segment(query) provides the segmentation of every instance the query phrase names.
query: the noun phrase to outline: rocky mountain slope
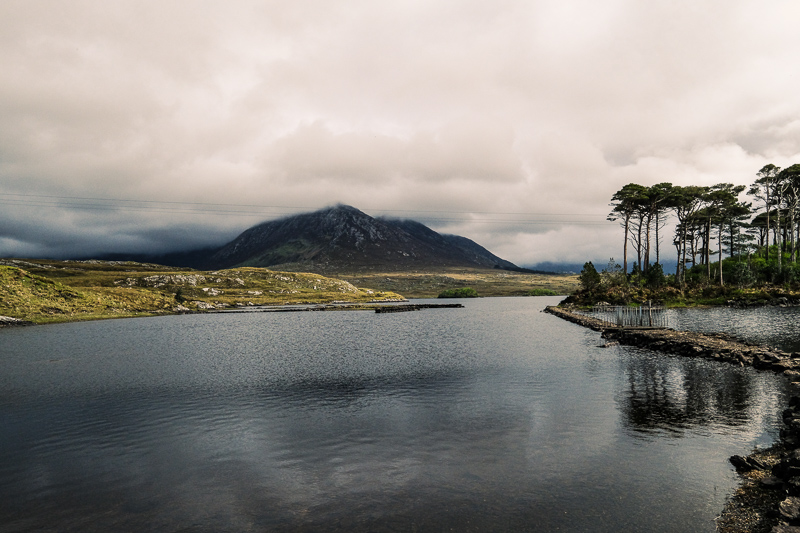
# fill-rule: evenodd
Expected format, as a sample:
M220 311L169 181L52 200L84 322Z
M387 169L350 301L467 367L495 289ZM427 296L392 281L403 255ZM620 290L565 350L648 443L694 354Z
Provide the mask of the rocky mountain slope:
M516 265L498 257L476 243L464 237L439 234L419 222L372 217L351 206L338 205L310 213L302 214L262 223L247 230L210 257L210 264L217 268L228 268L238 266L272 267L279 265L291 265L293 269L308 269L322 272L367 269L383 269L397 271L422 268L459 267L517 269Z

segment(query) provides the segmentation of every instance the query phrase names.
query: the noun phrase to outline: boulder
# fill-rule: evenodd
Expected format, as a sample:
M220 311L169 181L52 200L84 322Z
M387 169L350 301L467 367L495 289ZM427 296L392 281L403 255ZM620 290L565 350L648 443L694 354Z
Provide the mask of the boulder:
M760 461L753 457L746 457L735 455L728 459L738 472L746 472L754 470L765 470L768 468Z
M770 533L800 533L800 527L790 525L786 524L779 524L774 526Z
M800 518L800 497L794 496L789 496L779 504L779 512L782 517L790 521L790 523L796 523Z
M21 326L32 325L32 323L27 321L11 317L4 316L0 316L0 327L13 326Z
M760 480L761 485L765 488L770 489L783 489L783 480L773 475L764 478Z

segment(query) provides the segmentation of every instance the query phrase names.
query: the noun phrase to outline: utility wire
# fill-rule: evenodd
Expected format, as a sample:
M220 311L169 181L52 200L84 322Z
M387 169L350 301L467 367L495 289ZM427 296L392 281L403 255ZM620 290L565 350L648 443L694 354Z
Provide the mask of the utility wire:
M318 209L310 206L270 206L266 205L168 201L162 200L136 200L105 198L26 194L16 193L0 193L0 204L21 206L67 208L113 211L129 211L162 212L185 214L256 216L283 215L287 214L273 211L282 210L295 211L299 209ZM422 210L401 210L375 209L379 212L458 215L466 216L460 218L433 216L424 216L425 220L433 220L441 222L467 222L532 224L606 225L605 215L578 213L543 213L474 211ZM604 220L536 220L527 217L600 217ZM483 218L471 218L465 215L474 215L525 216L525 219ZM2 199L2 196L18 197L20 199Z

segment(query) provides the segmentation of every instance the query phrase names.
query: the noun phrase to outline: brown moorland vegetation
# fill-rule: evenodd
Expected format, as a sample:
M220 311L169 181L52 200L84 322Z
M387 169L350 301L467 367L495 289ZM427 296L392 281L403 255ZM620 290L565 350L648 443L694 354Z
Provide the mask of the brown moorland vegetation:
M445 267L436 270L393 272L377 272L369 271L341 272L334 275L338 278L347 281L357 286L372 288L376 290L398 292L409 298L436 298L443 290L467 287L474 288L480 297L499 296L527 296L547 294L548 291L558 295L569 295L580 287L578 276L569 274L533 274L502 270L454 267Z

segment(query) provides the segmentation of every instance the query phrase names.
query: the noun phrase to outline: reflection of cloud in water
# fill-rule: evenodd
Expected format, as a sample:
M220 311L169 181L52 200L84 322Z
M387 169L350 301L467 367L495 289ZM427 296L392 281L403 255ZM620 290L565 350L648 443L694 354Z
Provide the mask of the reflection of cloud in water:
M537 475L552 479L557 478L568 479L576 475L580 478L584 477L586 472L595 468L604 461L596 459L609 451L617 439L617 412L609 390L604 390L604 384L584 381L580 383L565 384L543 396L543 400L531 412L531 424L527 441L526 460L528 464L534 464ZM576 402L570 398L576 395L577 386L581 388L580 401ZM558 457L569 457L570 461L564 461Z
M18 357L5 360L0 410L2 429L0 472L0 528L27 530L54 526L78 530L194 530L323 531L421 530L530 530L625 531L656 523L684 533L720 508L725 495L712 489L730 482L726 456L746 450L778 411L776 376L621 348L597 349L598 335L541 312L531 299L484 299L456 313L405 314L383 317L370 314L300 314L295 318L258 316L191 316L62 327L19 333ZM22 352L62 343L71 335L76 355L65 365L32 365ZM665 427L679 430L683 439L659 438Z
M523 497L545 480L587 471L591 457L602 452L613 429L613 405L598 413L596 404L577 409L564 400L569 388L527 381L503 390L498 386L513 380L513 376L497 372L474 379L444 378L437 386L425 381L412 396L408 386L368 383L323 383L299 385L292 396L267 391L228 391L212 399L196 390L193 395L150 395L151 401L137 395L110 404L104 400L66 407L67 418L61 421L59 457L34 449L26 463L44 465L51 483L83 487L83 514L101 522L104 509L114 509L124 517L166 527L195 520L233 529L294 523L308 516L335 518L344 511L403 515L416 503L431 512L434 501L453 503L485 494L492 501L500 495ZM555 449L568 447L573 460L567 466L552 457ZM73 502L67 494L49 502L51 512ZM529 396L519 396L517 388L525 389ZM582 434L589 427L592 440Z

